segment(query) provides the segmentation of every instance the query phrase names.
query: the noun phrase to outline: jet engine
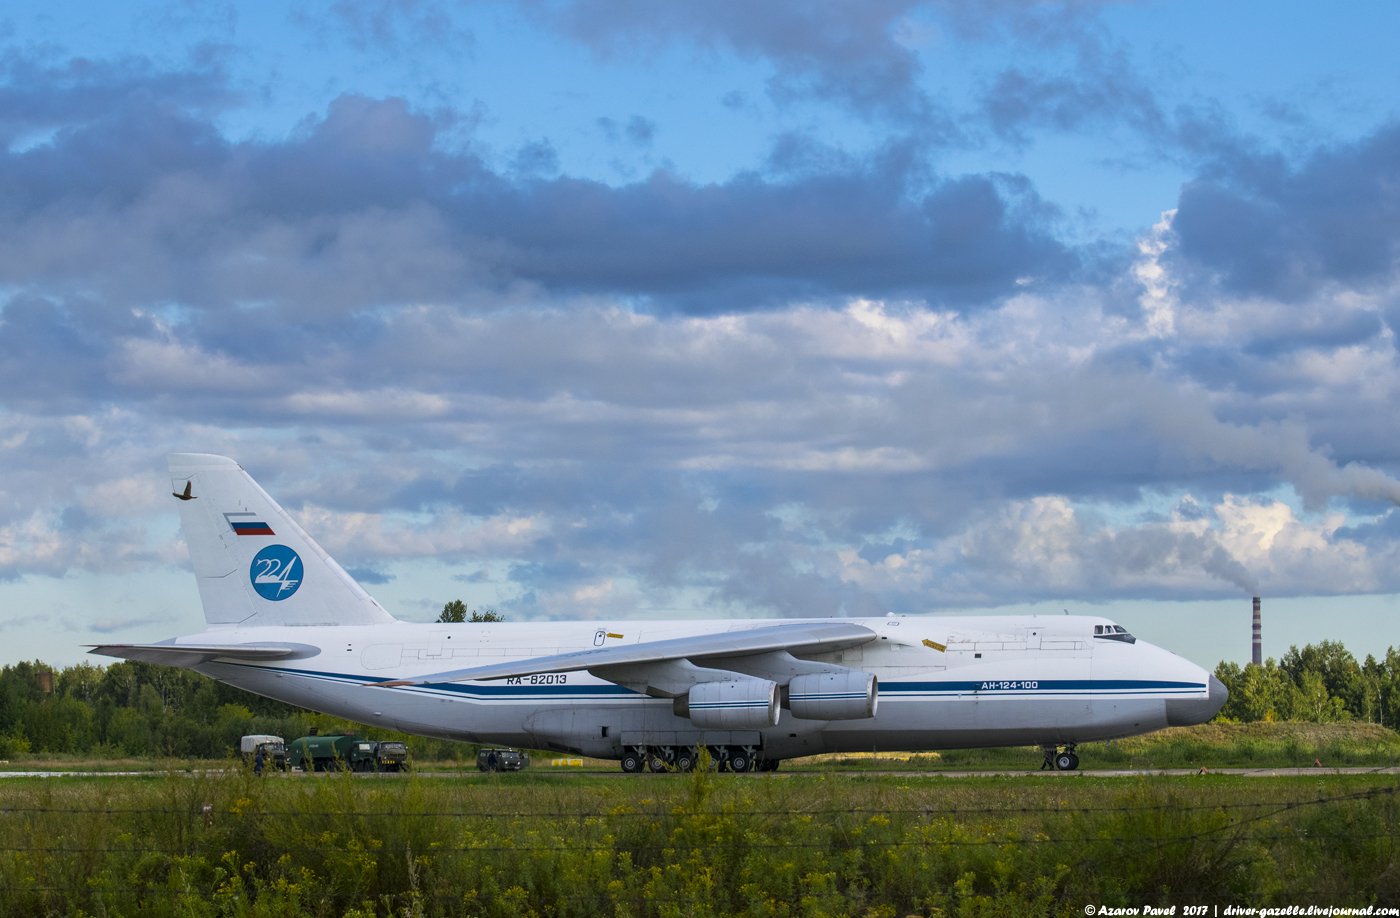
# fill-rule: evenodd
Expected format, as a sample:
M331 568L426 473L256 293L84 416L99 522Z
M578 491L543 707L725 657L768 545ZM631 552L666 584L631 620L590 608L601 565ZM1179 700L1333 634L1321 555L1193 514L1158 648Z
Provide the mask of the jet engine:
M854 670L843 670L807 674L794 677L788 686L788 705L794 717L803 719L830 720L863 719L875 716L878 699L877 678L872 674Z
M778 722L780 709L778 686L772 681L755 679L743 679L732 681L699 683L690 689L687 696L688 716L697 727L721 729L758 729L775 726Z

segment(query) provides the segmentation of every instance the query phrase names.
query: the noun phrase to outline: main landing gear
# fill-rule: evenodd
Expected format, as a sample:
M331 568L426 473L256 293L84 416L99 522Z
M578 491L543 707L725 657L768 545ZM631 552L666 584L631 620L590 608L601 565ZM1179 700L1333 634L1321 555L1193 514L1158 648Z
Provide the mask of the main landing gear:
M701 759L700 748L693 746L633 746L624 750L620 763L623 771L632 774L648 771L655 773L672 771L691 772L697 767ZM763 758L755 746L707 746L707 750L713 769L741 773L757 771L775 771L780 760Z
M1044 758L1041 769L1068 771L1076 770L1079 765L1079 758L1075 752L1075 744L1071 743L1065 745L1062 751L1055 745L1047 745L1042 747Z

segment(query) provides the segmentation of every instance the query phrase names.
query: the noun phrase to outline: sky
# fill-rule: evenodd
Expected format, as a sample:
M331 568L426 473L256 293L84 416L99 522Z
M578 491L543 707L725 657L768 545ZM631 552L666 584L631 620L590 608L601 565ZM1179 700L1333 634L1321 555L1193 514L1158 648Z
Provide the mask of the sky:
M1337 639L1362 658L1400 643L1400 427L1395 422L1400 311L1400 5L1377 3L866 0L858 3L613 0L20 3L0 14L0 662L79 663L86 643L158 640L204 626L164 462L172 450L232 455L397 617L428 622L453 598L517 621L1029 612L1101 614L1204 665L1249 659L1249 595L1264 596L1266 655Z

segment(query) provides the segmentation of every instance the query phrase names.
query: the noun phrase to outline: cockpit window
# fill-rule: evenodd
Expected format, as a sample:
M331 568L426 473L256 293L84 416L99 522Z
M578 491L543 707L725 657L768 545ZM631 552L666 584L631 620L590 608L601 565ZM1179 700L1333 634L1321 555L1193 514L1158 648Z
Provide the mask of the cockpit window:
M1136 638L1128 632L1121 625L1094 625L1094 638L1102 640L1111 640L1131 644L1135 644Z

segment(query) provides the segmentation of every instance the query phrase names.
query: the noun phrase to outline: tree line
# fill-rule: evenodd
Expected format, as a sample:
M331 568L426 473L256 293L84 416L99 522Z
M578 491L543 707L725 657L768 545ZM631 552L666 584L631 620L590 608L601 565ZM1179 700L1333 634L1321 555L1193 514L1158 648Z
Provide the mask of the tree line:
M377 739L406 741L417 760L466 760L471 750L462 744L388 731L313 712L242 691L189 670L125 660L103 667L85 663L57 670L35 660L0 667L0 761L33 753L105 758L154 757L222 759L236 754L241 735L272 734L290 739L312 733L358 733Z
M0 667L0 760L31 753L101 756L220 758L232 755L242 734L267 733L293 738L317 728L321 733L364 731L368 728L238 690L188 670L124 660L104 667L86 663L55 670L35 660ZM1338 641L1291 648L1281 659L1258 666L1221 662L1214 672L1231 692L1220 718L1233 721L1367 721L1400 730L1400 651L1391 647L1379 661L1370 655L1361 663ZM421 760L464 760L471 749L461 744L374 730L375 738L405 738ZM501 616L490 613L475 620L500 621ZM449 603L450 615L459 612Z
M1300 648L1292 647L1277 661L1271 658L1260 666L1221 662L1214 672L1231 694L1219 718L1241 722L1276 721L1331 722L1352 720L1383 724L1392 729L1400 729L1400 650L1389 648L1380 660L1370 655L1361 663L1339 642L1325 641Z

